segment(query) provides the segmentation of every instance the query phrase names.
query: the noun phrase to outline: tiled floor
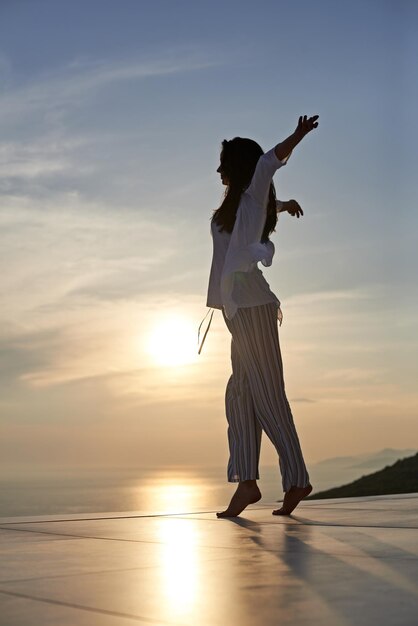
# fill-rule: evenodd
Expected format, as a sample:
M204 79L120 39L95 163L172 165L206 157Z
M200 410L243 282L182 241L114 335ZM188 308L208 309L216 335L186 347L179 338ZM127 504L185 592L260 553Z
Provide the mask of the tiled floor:
M418 493L393 496L307 501L300 504L291 517L278 517L271 514L277 503L250 506L236 519L217 519L215 511L158 515L135 513L120 513L0 519L0 626L122 626L126 625L249 626L278 626L284 624L317 626L417 626L418 619Z

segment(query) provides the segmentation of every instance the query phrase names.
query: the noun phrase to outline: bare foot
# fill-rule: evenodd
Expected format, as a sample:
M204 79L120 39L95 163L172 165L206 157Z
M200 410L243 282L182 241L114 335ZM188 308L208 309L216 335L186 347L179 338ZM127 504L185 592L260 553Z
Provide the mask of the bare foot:
M237 517L249 504L257 502L261 499L262 495L257 485L250 485L243 483L239 483L238 487L227 509L221 513L217 513L218 518L223 517Z
M293 486L285 494L282 507L272 512L273 515L290 515L302 499L306 497L312 490L312 486L313 485L309 484L305 487L301 487Z

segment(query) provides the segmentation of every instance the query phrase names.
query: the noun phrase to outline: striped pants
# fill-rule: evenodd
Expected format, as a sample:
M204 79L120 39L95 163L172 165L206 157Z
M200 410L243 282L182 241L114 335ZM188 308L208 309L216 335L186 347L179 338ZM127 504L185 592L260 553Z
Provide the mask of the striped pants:
M282 481L283 491L287 492L291 486L303 487L308 485L309 477L303 457L290 406L286 397L282 361L279 342L277 317L278 307L276 302L263 305L238 309L232 320L227 319L222 308L224 320L232 336L231 349L232 374L228 381L225 396L225 406L228 425L228 440L230 456L227 470L228 482L238 482L250 479L259 479L259 462L262 431L263 429L277 450Z

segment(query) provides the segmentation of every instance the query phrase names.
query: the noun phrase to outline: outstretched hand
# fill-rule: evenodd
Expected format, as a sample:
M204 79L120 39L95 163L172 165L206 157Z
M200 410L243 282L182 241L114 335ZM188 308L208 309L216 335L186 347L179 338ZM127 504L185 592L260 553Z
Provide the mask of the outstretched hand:
M309 133L314 128L318 128L318 122L316 121L319 117L319 115L315 115L307 119L306 115L299 117L298 126L297 124L296 132L300 134L302 137Z
M287 200L285 205L285 209L290 215L295 216L298 218L302 215L303 215L303 211L301 207L297 201L293 199L292 199L288 201Z

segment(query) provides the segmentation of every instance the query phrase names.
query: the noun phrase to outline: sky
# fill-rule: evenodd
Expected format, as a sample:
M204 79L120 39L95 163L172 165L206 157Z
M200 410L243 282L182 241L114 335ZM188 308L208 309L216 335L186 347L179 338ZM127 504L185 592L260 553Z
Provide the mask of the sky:
M173 465L227 466L228 454L224 392L231 372L229 332L218 309L201 353L197 354L197 330L204 316L212 249L209 219L222 200L224 189L216 172L223 138L252 137L266 151L294 132L300 115L319 115L319 125L295 148L288 162L274 177L278 199L296 198L304 210L303 218L282 214L272 239L277 249L272 267L260 269L281 302L284 319L279 331L286 388L306 462L385 448L418 447L417 332L418 191L416 187L418 7L412 0L358 0L348 3L291 1L109 1L3 0L0 4L0 297L0 466L3 471L49 467L157 467ZM277 453L264 433L260 464L277 464Z

